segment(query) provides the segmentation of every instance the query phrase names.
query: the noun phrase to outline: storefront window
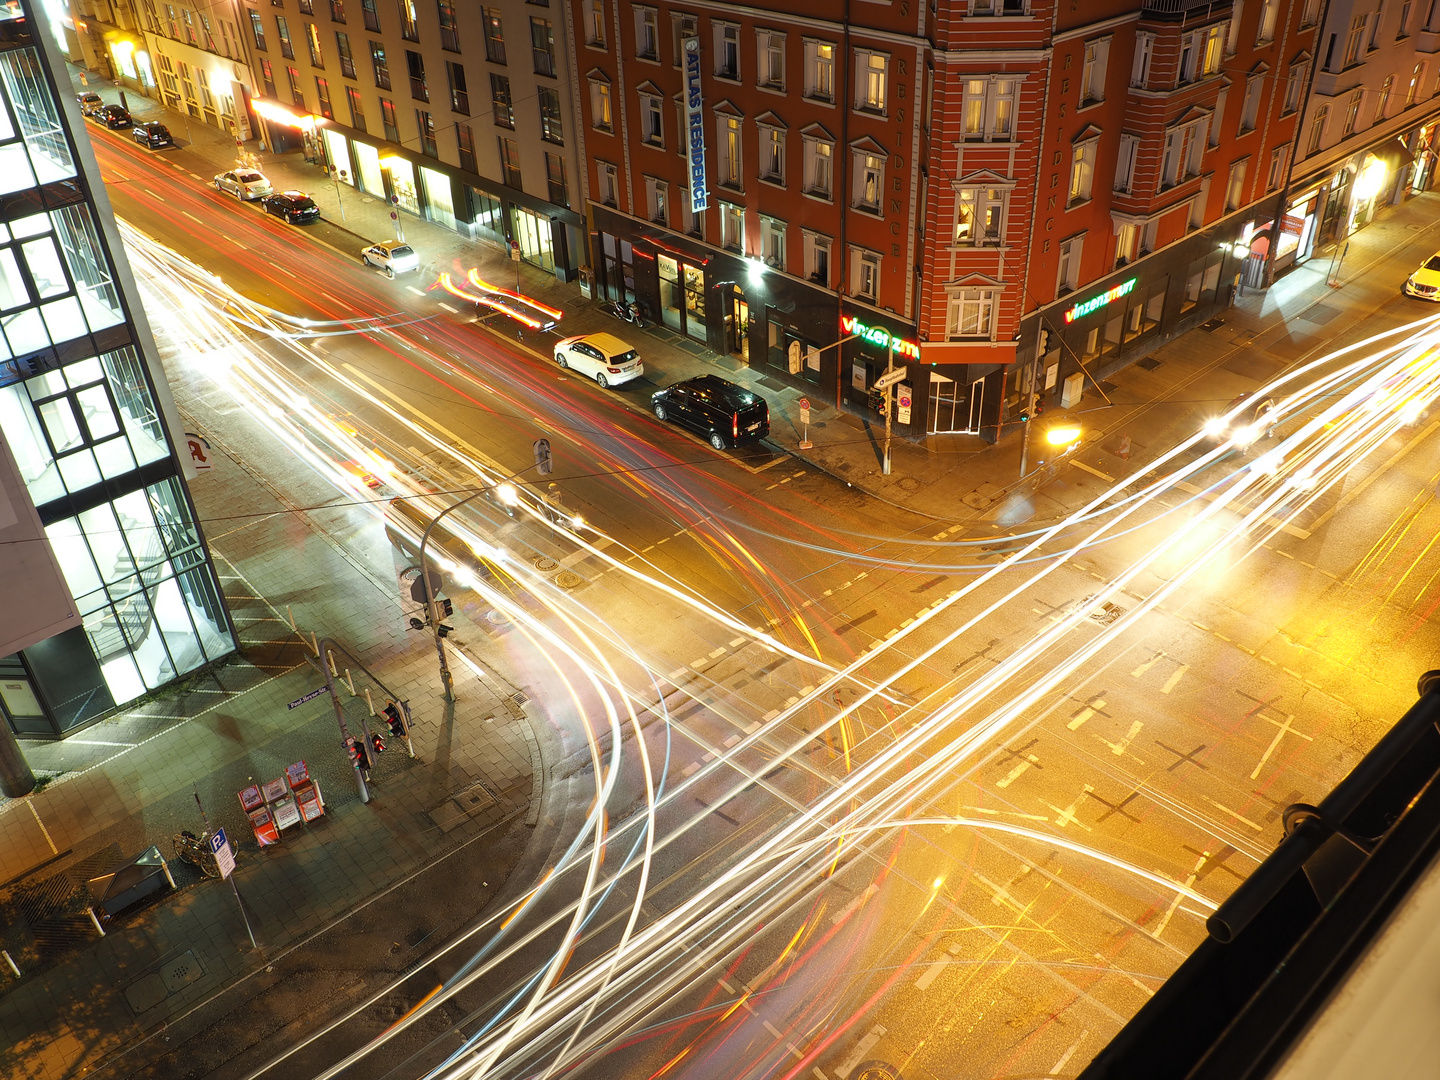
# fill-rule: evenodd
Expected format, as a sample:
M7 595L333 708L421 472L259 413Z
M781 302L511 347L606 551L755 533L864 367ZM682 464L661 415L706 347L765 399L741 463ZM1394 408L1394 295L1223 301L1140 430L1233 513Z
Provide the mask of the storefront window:
M521 256L523 260L553 272L554 260L552 245L552 228L550 220L520 207L512 207L512 235L520 247Z
M402 158L392 157L386 163L390 173L393 194L398 198L400 208L417 215L421 213L413 166L410 162Z
M338 170L338 179L353 186L357 183L348 147L348 140L339 132L326 128L323 132L326 156L333 169Z
M691 338L702 342L706 340L706 303L704 273L703 268L687 265L683 266L683 275L685 295L686 331Z
M676 259L663 255L657 255L661 317L664 325L678 332L682 329L682 306L683 292L679 278L679 264Z
M447 174L422 166L420 171L425 190L428 217L433 221L451 230L456 228L451 179Z
M482 240L503 247L505 243L503 224L503 208L499 199L471 187L470 191L475 210L475 226L477 237Z
M352 146L357 169L357 177L361 188L367 192L386 199L383 175L377 148L368 144L356 141Z

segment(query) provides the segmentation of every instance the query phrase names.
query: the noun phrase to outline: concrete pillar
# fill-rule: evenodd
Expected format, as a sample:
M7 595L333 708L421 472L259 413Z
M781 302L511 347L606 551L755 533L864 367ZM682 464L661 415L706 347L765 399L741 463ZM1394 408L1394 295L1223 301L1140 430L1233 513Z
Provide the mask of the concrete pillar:
M35 787L36 779L28 764L8 723L0 718L0 792L11 798L21 797L31 792Z

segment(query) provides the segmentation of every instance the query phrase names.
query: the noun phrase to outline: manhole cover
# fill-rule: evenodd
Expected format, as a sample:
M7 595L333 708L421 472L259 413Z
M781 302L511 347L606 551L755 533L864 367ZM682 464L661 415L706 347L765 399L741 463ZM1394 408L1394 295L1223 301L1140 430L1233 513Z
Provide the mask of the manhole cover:
M556 561L546 556L541 555L534 558L533 562L536 569L544 572L548 572L557 568L558 564Z
M192 952L187 950L184 954L168 962L160 969L159 974L168 993L173 993L201 977L205 972Z
M1148 371L1153 371L1162 365L1162 361L1153 356L1150 356L1138 361L1136 366Z
M129 985L124 992L128 1003L136 1014L142 1014L162 1002L168 995L164 982L158 974L152 973Z
M583 580L579 575L569 571L564 571L557 575L555 579L556 584L563 588L572 589L582 584Z
M867 1060L857 1067L849 1074L848 1080L901 1080L901 1075L898 1068L887 1062L876 1060Z
M1208 332L1212 333L1219 329L1225 323L1224 319L1217 316L1210 319L1201 324L1200 328Z

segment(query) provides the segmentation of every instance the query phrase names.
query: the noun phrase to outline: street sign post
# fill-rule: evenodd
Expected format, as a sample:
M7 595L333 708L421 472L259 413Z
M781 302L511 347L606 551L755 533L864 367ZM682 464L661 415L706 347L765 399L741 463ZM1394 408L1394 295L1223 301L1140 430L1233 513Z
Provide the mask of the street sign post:
M306 703L327 692L327 687L320 687L290 702L287 707L288 710L292 710Z
M228 843L224 829L220 828L210 839L209 843L211 852L215 859L222 878L229 878L236 865L233 852Z
M813 445L808 439L808 427L810 420L810 404L807 398L801 398L799 402L800 416L803 431L801 440L798 445L799 449L804 450L811 449Z
M905 368L900 368L887 371L877 378L873 384L873 389L882 391L901 382L906 376L907 372Z

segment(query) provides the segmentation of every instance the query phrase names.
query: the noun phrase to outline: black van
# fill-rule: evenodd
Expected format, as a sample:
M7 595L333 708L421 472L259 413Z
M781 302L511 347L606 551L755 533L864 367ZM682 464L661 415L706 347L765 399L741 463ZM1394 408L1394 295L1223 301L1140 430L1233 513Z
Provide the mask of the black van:
M762 398L746 388L709 374L686 380L652 394L652 409L658 420L671 420L703 436L717 449L724 449L765 438L769 433L768 406Z

